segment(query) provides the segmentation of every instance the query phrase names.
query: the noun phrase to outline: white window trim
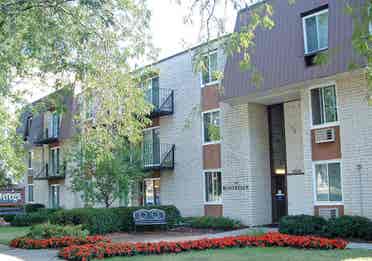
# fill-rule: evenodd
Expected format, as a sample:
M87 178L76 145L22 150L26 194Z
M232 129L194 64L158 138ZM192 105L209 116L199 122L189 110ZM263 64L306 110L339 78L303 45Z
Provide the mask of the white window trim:
M311 130L324 128L331 127L335 127L340 125L339 103L338 96L337 85L335 81L329 81L331 82L324 83L317 85L311 86L308 90L309 107L310 117L310 128ZM314 125L313 122L312 102L311 91L314 89L324 88L332 85L335 87L336 103L337 120L338 121L321 124Z
M35 184L27 184L27 199L28 203L34 203L35 201L34 185ZM29 193L30 195L29 188L31 185L33 188L33 199L31 202L29 199Z
M202 144L203 146L216 144L220 144L221 142L221 109L219 108L215 109L213 109L205 111L202 112ZM220 116L220 127L219 125L220 131L220 140L215 141L205 142L204 131L204 114L212 113L214 112L219 112Z
M326 48L321 48L311 52L308 51L307 38L307 32L305 20L312 17L320 15L324 13L329 13L329 9L327 7L327 9L311 14L304 17L302 17L303 29L304 43L305 51L305 55L308 55L314 53L320 52L329 48L329 42L328 45ZM316 23L317 29L317 34L319 33L318 22ZM328 22L328 40L329 38L329 20ZM317 35L318 45L319 47L319 35Z
M320 206L339 205L344 205L344 190L343 181L342 164L342 160L340 159L336 159L332 160L312 161L313 183L313 201L315 206ZM340 179L341 185L342 201L318 201L317 198L317 190L316 177L315 166L318 165L325 164L329 164L331 163L339 163L340 165Z
M214 85L220 84L220 81L218 80L213 81L203 84L203 75L201 70L199 73L199 75L201 88L202 88ZM218 67L218 49L216 49L206 54L202 55L203 58L207 56L208 56L208 66L210 63L210 56L215 53L217 53L217 69ZM208 67L209 72L209 76L210 80L212 78L212 74Z
M203 170L202 182L203 186L203 197L204 205L223 205L223 179L222 170L220 169L205 169L207 170ZM219 201L206 201L206 197L207 193L206 189L205 176L207 172L220 172L221 174L221 200Z

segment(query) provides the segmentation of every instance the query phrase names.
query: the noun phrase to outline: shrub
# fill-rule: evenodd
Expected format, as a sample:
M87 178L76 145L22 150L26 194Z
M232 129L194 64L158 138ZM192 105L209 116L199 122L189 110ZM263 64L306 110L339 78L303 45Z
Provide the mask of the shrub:
M281 219L279 225L279 232L281 233L295 235L317 235L321 236L325 234L327 229L327 222L324 218L315 216L305 215L298 215L296 216L286 216Z
M6 215L0 216L1 217L7 222L11 223L11 222L15 217L17 215L13 214L15 215Z
M46 223L47 224L41 224L32 226L29 233L25 236L28 238L35 239L46 239L58 237L64 237L68 236L73 237L85 237L89 235L89 231L85 230L83 230L81 225L77 226L70 226L72 225L63 226Z
M286 247L291 247L307 249L344 249L348 243L343 240L334 240L317 237L292 236L275 233L268 233L259 237L245 236L240 236L221 238L171 242L141 243L119 243L99 242L95 244L80 245L72 245L62 249L58 252L60 257L69 260L90 260L96 258L100 258L118 256L126 256L130 257L136 255L156 255L170 253L177 253L191 251L213 249L252 247L271 247L275 246Z
M11 225L14 226L31 226L31 225L43 223L48 221L48 216L44 215L40 212L35 212L33 213L16 215L12 221L11 220Z
M177 223L180 218L180 212L175 206L157 206L155 207L132 207L108 208L101 208L97 209L91 208L86 208L67 210L60 210L51 215L50 222L54 224L65 225L83 225L83 228L89 230L93 234L103 234L120 231L129 231L133 230L133 212L139 209L144 208L150 209L155 208L165 210L168 223L171 226Z
M239 221L224 217L190 217L192 218L188 218L184 219L185 223L189 225L190 227L197 228L214 229L229 230L236 229L242 226L240 222L241 221Z
M31 213L36 212L41 209L44 209L45 207L45 205L44 204L32 203L34 204L29 203L31 204L25 204L24 208L26 213Z
M367 218L358 216L342 216L334 219L330 219L327 231L330 237L354 238L357 239L372 240L372 221Z

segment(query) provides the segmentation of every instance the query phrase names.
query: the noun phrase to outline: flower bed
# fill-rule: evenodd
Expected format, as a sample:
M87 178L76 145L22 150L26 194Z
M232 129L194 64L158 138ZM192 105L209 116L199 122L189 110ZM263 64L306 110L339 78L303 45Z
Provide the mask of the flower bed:
M14 239L10 242L10 247L29 249L39 249L56 248L60 248L75 245L95 244L100 242L103 243L111 243L110 239L103 236L96 236L78 237L74 237L68 236L66 237L61 237L57 238L57 237L46 239L33 239L25 237L18 238Z
M311 249L343 249L347 246L347 241L340 239L331 239L308 236L293 236L277 233L268 233L259 237L249 236L241 236L211 239L206 239L175 242L140 243L118 243L100 242L96 244L91 244L76 246L71 246L61 249L59 253L59 257L69 260L85 261L94 258L100 258L118 256L153 255L171 253L176 253L193 250L218 249L238 247L267 247L271 246L288 247Z

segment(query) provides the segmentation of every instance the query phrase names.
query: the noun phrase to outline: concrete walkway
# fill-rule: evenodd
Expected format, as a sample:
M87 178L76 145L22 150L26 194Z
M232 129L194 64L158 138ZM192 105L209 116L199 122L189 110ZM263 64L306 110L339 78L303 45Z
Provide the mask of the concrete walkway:
M57 256L59 250L34 250L14 249L4 245L0 245L0 261L62 261ZM276 229L270 228L248 228L244 229L213 234L196 235L180 237L181 236L173 237L170 235L161 238L162 241L177 241L198 239L205 238L215 238L231 236L235 236L242 235L250 233L277 231ZM135 242L154 242L159 241L159 237L157 240L153 235L149 237L149 236L139 234L127 241L135 240ZM351 243L346 247L349 249L363 249L372 250L372 243ZM141 238L141 240L137 239Z

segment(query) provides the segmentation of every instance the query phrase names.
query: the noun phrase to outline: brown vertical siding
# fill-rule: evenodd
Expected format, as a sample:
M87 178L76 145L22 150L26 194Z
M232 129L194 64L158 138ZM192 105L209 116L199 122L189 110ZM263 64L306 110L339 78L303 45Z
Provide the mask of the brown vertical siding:
M319 209L324 208L335 208L339 210L339 215L342 216L344 215L344 206L342 205L329 205L325 206L314 206L314 214L315 216L319 216Z
M28 184L33 184L33 176L28 176L27 178Z
M331 127L335 129L335 141L333 142L325 143L321 143L319 144L315 143L315 130L311 130L312 146L312 160L314 161L325 160L340 159L341 157L341 151L340 132L340 128L341 127L337 126L335 127Z
M251 80L251 75L249 71L241 69L239 64L243 57L243 53L237 53L227 58L224 75L224 99L243 96L247 96L253 93L263 93L269 90L296 83L328 76L343 72L349 71L349 66L350 62L361 65L366 65L365 61L357 55L352 46L353 22L351 16L345 12L345 5L344 1L334 0L298 0L292 5L284 0L270 0L262 2L267 2L273 5L275 26L272 30L266 30L260 29L256 32L255 43L255 49L250 60L262 77L262 81L258 89ZM328 64L306 67L304 60L304 44L302 19L301 14L312 10L328 4L329 10L329 48L331 55ZM250 11L250 7L239 11L236 22L235 31L240 31L248 22ZM358 5L366 0L352 0L352 4Z
M202 110L205 111L219 108L219 101L220 97L219 92L218 85L215 85L211 86L207 86L202 88Z
M204 145L203 148L203 168L206 169L216 169L221 168L221 148L220 144L211 144L209 145Z
M207 216L215 217L219 217L223 216L223 206L221 205L205 205L204 208L204 215Z

